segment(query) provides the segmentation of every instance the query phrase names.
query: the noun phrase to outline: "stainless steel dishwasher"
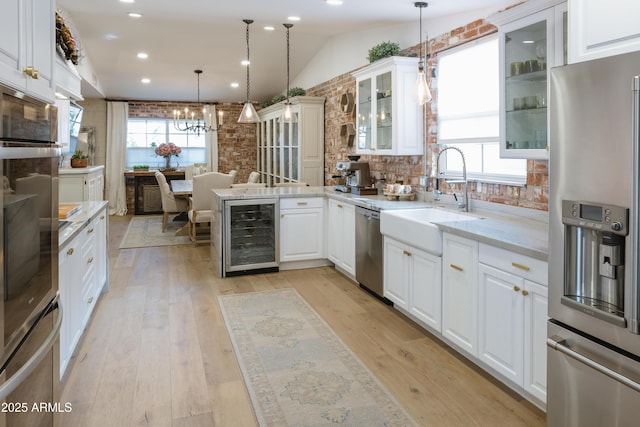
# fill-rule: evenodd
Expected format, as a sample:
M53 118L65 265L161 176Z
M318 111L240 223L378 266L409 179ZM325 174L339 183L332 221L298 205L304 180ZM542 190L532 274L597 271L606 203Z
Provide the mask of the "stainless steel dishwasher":
M378 211L356 206L355 210L356 216L356 279L361 286L373 294L387 304L392 305L392 302L383 297L383 240L380 231L380 215Z

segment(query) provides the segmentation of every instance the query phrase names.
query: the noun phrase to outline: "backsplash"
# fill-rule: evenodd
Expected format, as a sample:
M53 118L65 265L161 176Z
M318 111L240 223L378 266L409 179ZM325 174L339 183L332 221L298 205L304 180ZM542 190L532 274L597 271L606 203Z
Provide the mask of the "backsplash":
M341 108L340 101L343 94L349 91L355 98L356 92L356 80L348 72L307 90L307 95L325 97L325 183L330 186L334 183L332 177L336 173L335 166L338 161L347 160L347 156L355 153L355 147L348 147L340 139L340 129L342 125L350 123L355 126L355 115L347 115ZM469 182L469 198L490 202L546 211L548 202L548 160L527 160L526 186L517 186L479 182ZM373 177L378 179L384 177L389 182L401 181L412 186L419 186L419 179L424 173L423 156L379 156L363 155L360 160L369 162ZM432 75L437 63L438 53L471 40L496 32L496 27L480 19L429 40L428 76ZM427 108L428 127L427 170L431 171L431 159L437 147L437 79L431 77L429 83L434 98ZM401 51L400 56L417 56L419 45ZM463 189L461 185L444 187L445 193L459 192Z

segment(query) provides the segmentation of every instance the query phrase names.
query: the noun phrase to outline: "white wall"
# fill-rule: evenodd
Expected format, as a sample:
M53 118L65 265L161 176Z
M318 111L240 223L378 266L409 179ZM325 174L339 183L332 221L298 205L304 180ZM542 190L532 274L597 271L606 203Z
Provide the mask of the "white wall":
M399 43L401 50L419 43L419 22L417 18L415 24L385 27L373 29L365 32L347 33L331 38L299 74L292 79L292 87L310 88L340 75L368 64L368 50L382 41L390 41ZM423 30L431 38L468 24L478 19L485 19L490 15L514 3L514 0L508 0L501 7L486 9L480 9L459 14L442 17L435 19L428 19L423 14Z

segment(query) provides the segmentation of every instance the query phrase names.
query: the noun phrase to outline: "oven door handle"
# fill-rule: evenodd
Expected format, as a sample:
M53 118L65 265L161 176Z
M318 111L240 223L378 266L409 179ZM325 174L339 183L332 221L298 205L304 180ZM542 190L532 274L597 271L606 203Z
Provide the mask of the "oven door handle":
M0 401L4 401L8 395L14 391L38 366L53 346L60 332L63 315L63 310L59 300L58 294L44 310L46 316L42 316L41 320L56 309L58 309L58 315L51 331L41 346L23 366L0 386ZM37 326L38 321L33 327Z
M50 158L59 157L61 154L61 147L58 145L52 145L42 144L42 146L37 146L23 147L25 146L10 147L0 146L0 159L15 159L38 158Z
M547 338L547 346L554 350L558 351L597 371L622 384L632 389L637 392L640 392L640 384L603 365L595 361L572 349L566 344L566 340L556 335Z

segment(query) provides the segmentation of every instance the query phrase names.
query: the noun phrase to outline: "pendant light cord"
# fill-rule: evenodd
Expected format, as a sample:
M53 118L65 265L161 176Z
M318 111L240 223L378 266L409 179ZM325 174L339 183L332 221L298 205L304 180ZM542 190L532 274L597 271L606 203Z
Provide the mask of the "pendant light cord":
M247 55L246 78L246 96L247 102L250 102L250 56L249 33L249 25L254 21L249 19L242 20L246 23L246 33Z
M289 100L289 95L290 73L290 32L291 24L287 25L285 23L286 31L287 53L287 82L286 93L287 103Z

